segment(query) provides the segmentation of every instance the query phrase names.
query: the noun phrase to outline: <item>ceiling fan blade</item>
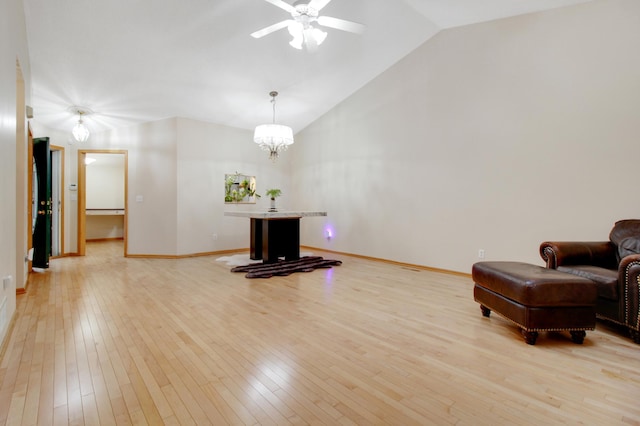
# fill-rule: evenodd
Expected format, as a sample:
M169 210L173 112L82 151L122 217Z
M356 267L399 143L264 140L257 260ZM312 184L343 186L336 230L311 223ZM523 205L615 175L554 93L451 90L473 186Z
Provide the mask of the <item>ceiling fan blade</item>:
M289 20L285 20L264 28L253 33L251 33L251 36L255 38L260 38L265 36L271 33L279 30L286 27L291 23L295 21Z
M319 11L325 7L331 0L311 0L311 2L307 5L311 8L317 11Z
M295 12L295 8L291 5L281 0L264 0L266 1L290 13L291 13Z
M326 16L321 16L317 18L318 24L328 27L359 34L363 33L365 29L364 25L358 23L337 18L330 17Z

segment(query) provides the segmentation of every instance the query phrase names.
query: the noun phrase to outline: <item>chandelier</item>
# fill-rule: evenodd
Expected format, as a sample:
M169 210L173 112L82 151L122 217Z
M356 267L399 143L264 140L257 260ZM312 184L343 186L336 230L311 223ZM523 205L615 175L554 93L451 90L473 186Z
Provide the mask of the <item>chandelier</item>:
M78 123L74 126L72 130L72 134L74 138L77 142L82 143L87 141L90 135L90 131L83 122L83 116L91 114L92 112L90 109L76 106L73 106L68 109L73 113L78 115Z
M268 94L272 97L271 101L273 110L273 120L272 124L265 124L257 126L254 133L254 142L258 144L262 149L269 152L269 158L274 162L278 157L280 152L286 150L288 146L294 143L293 132L291 128L287 126L275 124L276 98L278 91L273 91Z

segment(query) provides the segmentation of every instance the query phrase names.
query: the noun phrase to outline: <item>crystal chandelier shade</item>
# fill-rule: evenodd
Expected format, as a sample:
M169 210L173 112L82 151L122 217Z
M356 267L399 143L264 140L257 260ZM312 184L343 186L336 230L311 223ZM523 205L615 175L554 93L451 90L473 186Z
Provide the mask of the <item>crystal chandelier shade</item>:
M78 142L82 143L87 141L90 135L90 131L89 130L84 124L82 118L80 118L77 123L72 130L72 134L75 140Z
M90 132L86 125L84 124L83 120L83 116L88 115L92 113L92 111L86 108L74 106L69 108L70 111L79 116L77 124L72 128L72 134L75 140L80 143L86 142L90 136Z

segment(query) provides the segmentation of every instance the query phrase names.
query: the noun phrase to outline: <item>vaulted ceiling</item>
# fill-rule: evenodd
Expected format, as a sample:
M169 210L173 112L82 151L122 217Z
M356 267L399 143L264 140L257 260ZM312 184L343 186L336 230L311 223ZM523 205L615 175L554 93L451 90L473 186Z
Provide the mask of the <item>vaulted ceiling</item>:
M291 38L285 29L259 39L250 38L249 33L290 17L286 12L263 0L55 0L24 0L32 76L32 104L35 122L54 129L70 130L78 119L68 110L71 105L85 106L95 112L84 121L95 132L176 116L249 129L271 120L270 90L278 90L277 120L299 131L440 31L444 29L579 3L583 0L332 0L320 14L363 23L367 28L361 36L328 28L327 40L313 53L297 50L288 45Z

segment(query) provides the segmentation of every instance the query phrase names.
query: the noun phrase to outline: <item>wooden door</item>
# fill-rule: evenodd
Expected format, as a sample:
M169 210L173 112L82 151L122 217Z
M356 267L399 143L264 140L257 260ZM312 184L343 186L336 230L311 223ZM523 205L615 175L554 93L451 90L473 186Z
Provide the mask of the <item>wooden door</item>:
M52 201L51 194L52 190L51 173L51 164L50 145L48 136L43 138L37 138L33 140L34 177L33 188L33 199L34 203L33 212L33 259L32 266L36 268L48 268L51 251L51 235Z

